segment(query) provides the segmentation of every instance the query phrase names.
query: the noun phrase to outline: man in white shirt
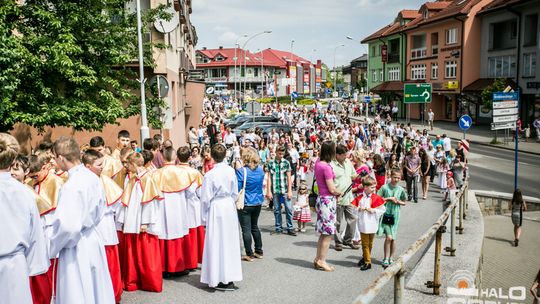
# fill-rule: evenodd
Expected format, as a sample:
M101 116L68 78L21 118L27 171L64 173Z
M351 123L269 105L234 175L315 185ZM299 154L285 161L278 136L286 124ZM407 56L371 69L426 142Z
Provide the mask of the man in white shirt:
M443 143L443 147L446 156L450 156L449 155L451 148L451 139L445 134L442 135Z
M430 130L433 130L433 128L434 114L432 110L433 109L429 109L428 114L428 124L430 128Z
M224 138L224 142L227 149L231 148L237 140L236 135L229 126L227 129L227 133Z

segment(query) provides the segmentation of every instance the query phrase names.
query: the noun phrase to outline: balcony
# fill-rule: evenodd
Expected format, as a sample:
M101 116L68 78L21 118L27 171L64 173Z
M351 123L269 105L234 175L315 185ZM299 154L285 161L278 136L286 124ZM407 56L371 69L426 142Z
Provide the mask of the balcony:
M388 56L388 58L387 62L390 63L399 63L400 59L399 53L389 53Z
M418 59L425 58L427 54L427 50L426 47L421 47L423 48L419 48L411 49L411 59Z

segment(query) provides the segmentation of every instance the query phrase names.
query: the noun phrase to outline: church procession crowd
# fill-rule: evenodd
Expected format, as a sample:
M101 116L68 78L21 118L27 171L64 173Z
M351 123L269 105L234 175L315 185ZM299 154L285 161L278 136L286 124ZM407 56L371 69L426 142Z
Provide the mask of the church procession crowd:
M294 236L305 232L315 213L314 227L319 237L313 268L333 272L333 267L325 262L333 239L334 249L340 251L346 246L363 250L358 265L364 271L371 268L371 252L375 236L385 237L383 267L392 264L400 219L400 208L410 202L425 200L432 182L449 199L462 184L466 174L468 143L461 140L454 149L450 139L444 135L431 138L426 130L417 130L393 120L394 109L390 107L372 108L373 118L357 122L350 119L362 111L362 104L346 101L323 104L318 102L311 108L293 105L266 105L260 110L261 115L274 115L284 124L293 127L287 132L278 128L263 134L259 128L247 129L238 136L227 127L223 118L238 109L238 103L206 98L200 126L190 128L187 145L176 148L158 135L144 140L141 149L127 131L119 131L115 149L107 146L102 137L96 136L82 145L72 138L62 137L53 142L41 142L29 156L21 154L16 138L0 132L0 219L4 226L0 248L0 289L3 303L84 303L119 303L123 292L139 290L161 292L164 278L187 274L200 267L202 283L219 290L236 290L234 283L242 280L242 261L250 262L264 257L262 237L258 224L259 215L266 206L273 211L275 218L273 233ZM407 189L399 185L404 179ZM313 175L313 183L306 183Z

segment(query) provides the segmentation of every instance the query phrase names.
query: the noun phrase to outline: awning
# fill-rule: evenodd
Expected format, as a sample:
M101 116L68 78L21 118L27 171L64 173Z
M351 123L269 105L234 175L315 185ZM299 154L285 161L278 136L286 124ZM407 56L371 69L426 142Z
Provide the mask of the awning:
M400 81L386 81L376 86L369 91L381 94L379 93L389 93L389 92L402 96L403 94L404 88L404 84L407 83L422 83L419 81L410 81L406 82Z
M481 92L487 87L493 84L493 83L495 79L493 78L480 78L475 81L464 88L461 90L464 92L473 93L477 93ZM509 78L505 79L505 86L509 86L508 85L515 89L517 85L513 79Z

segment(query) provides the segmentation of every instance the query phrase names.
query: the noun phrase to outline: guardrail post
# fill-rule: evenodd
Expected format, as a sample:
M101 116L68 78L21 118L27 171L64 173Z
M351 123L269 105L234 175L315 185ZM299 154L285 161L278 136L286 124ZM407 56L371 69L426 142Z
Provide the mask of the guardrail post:
M429 288L433 288L433 295L439 295L440 291L439 289L441 285L440 282L440 262L442 246L442 235L446 230L446 226L440 226L436 233L435 251L434 270L434 277L433 281L428 281L425 285Z
M395 274L394 279L394 304L401 304L403 301L403 290L405 287L405 276L403 268L402 268Z
M451 226L450 243L450 247L446 247L445 250L445 251L450 253L450 256L455 256L455 252L456 250L454 246L455 232L456 228L455 223L455 219L456 207L455 205L451 212L451 219L450 217L451 222Z
M468 209L468 183L466 183L464 187L463 193L463 197L464 211L463 217L465 220L467 215L466 212Z
M459 234L463 234L463 225L464 207L464 203L463 196L461 196L460 195L458 204L459 206L459 224L458 228L456 228L459 232Z

